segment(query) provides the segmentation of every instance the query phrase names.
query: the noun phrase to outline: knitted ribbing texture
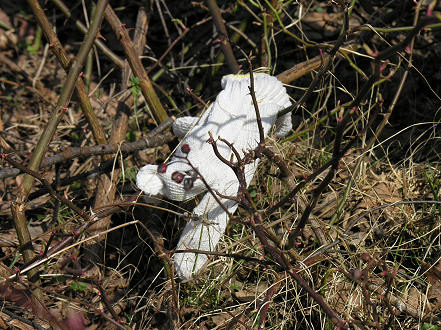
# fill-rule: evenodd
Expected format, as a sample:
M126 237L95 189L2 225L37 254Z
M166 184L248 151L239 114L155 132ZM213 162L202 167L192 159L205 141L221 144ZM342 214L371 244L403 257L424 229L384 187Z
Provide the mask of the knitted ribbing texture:
M198 178L192 166L198 170L212 190L228 196L237 196L239 184L234 172L216 156L211 145L207 142L210 132L215 139L221 137L234 145L239 154L243 157L243 150L255 149L259 142L259 134L255 111L249 91L250 81L249 75L229 75L222 78L222 90L214 102L201 117L186 117L178 118L173 125L173 132L184 140L166 166L148 165L141 168L137 176L137 186L148 195L164 196L174 201L183 201L201 193L206 192L200 203L195 208L191 219L184 228L176 249L183 250L188 248L212 252L226 229L228 221L228 215L212 196L200 178ZM254 88L265 136L269 133L272 126L276 126L276 136L283 137L292 129L290 113L277 119L277 112L291 105L288 94L280 81L274 77L263 73L255 73L254 78ZM182 279L189 279L201 269L208 259L207 254L187 252L174 254L174 260L177 274ZM221 155L229 161L232 157L232 150L224 143L217 140L217 146ZM249 184L257 168L258 160L245 166L246 182ZM232 200L219 198L231 214L237 209L237 203Z

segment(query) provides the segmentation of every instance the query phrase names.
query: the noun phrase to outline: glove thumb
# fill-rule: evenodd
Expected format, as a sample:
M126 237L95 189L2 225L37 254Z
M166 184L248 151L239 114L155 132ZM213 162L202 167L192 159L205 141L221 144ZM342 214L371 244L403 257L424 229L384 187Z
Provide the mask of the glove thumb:
M142 167L138 173L136 179L136 184L138 188L148 195L164 195L164 184L159 175L158 174L158 165L147 165Z

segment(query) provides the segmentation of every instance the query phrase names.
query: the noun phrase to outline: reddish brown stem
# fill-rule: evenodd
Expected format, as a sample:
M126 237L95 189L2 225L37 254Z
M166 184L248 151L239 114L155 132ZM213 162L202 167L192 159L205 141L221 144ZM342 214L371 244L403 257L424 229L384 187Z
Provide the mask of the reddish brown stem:
M147 75L151 73L153 69L157 67L162 61L166 56L174 47L179 41L183 39L183 38L190 30L189 28L185 28L183 32L183 33L180 34L178 38L175 39L163 54L146 72Z
M324 300L322 296L311 288L302 277L299 276L285 257L284 253L276 247L272 246L267 237L265 233L261 214L258 212L253 213L255 224L253 228L264 247L265 252L268 254L290 274L301 287L307 291L310 295L320 306L331 319L336 326L341 329L346 329L347 327L339 317L329 306Z
M260 140L260 144L264 145L265 139L264 131L263 127L259 109L255 93L254 86L254 77L252 65L250 56L247 56L247 58L249 66L250 84L249 89L252 100L256 115L256 120L258 127L259 134Z

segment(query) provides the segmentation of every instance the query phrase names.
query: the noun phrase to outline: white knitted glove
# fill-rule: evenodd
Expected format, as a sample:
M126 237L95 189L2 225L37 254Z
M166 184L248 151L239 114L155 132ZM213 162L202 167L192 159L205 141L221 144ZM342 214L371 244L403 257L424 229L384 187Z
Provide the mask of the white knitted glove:
M249 75L229 75L222 78L222 90L214 102L201 117L184 117L177 119L173 125L173 131L179 137L183 137L191 129L190 133L183 140L180 148L166 165L145 165L137 175L137 186L148 195L161 195L176 201L186 200L207 190L201 179L199 179L187 160L199 171L212 190L228 196L237 196L239 184L233 170L218 159L214 153L212 145L207 143L210 131L214 138L221 137L234 145L242 157L244 150L254 149L259 143L259 134L255 112L249 90L250 82ZM193 211L193 215L205 218L205 221L194 219L188 222L181 235L177 249L195 249L207 251L213 251L226 228L228 220L228 215L208 191L199 204ZM263 73L255 73L254 78L254 88L259 107L265 137L275 123L277 136L284 137L292 128L290 113L277 119L278 111L290 105L289 97L281 82L274 77ZM207 254L175 253L174 258L177 274L182 279L190 279L208 260ZM229 161L232 156L232 151L225 143L218 141L217 146L221 155ZM249 185L257 167L258 160L245 166L246 181ZM236 209L238 204L229 199L219 198L232 215Z

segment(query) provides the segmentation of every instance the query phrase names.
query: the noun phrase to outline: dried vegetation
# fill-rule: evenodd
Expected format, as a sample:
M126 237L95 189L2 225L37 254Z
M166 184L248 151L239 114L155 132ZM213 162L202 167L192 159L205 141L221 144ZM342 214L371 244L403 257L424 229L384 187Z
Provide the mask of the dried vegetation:
M441 329L441 317L440 122L441 6L437 0L233 1L219 2L219 12L213 0L199 2L152 0L144 3L117 1L106 7L106 2L70 1L5 1L0 10L0 144L2 155L0 174L0 244L1 294L0 328L44 328L79 329L110 328L293 329L346 327L358 329ZM168 130L173 117L199 114L219 91L221 76L249 68L248 58L254 68L261 67L283 80L295 105L291 107L294 131L282 141L269 137L263 146L276 157L265 157L249 189L242 187L241 207L227 229L227 233L209 263L194 281L183 283L173 278L170 259L185 220L177 215L192 208L195 202L177 203L152 198L141 199L133 181L138 168L147 163L162 163L178 143ZM281 177L282 164L287 166L288 176Z

